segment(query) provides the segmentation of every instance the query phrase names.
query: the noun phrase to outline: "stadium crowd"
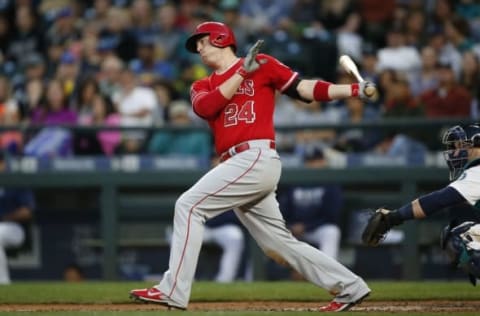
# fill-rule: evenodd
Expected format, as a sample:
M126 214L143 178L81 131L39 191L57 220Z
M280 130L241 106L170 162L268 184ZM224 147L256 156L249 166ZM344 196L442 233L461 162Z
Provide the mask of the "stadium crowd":
M354 80L338 69L338 56L348 54L357 62L364 77L377 83L381 95L377 102L368 104L355 99L338 102L305 104L278 95L275 124L353 123L390 117L457 118L478 118L480 90L478 83L480 76L480 2L472 0L282 0L184 0L178 1L156 0L96 0L84 1L62 0L0 0L0 122L4 127L34 124L43 126L38 132L2 129L0 136L0 146L11 153L42 156L61 155L108 155L128 153L175 154L175 148L182 148L182 153L210 157L212 142L197 130L186 132L179 137L165 132L148 133L143 130L83 132L72 133L55 125L160 127L170 125L203 126L184 103L189 101L189 84L208 73L195 54L188 54L184 48L185 40L199 22L212 19L224 22L234 29L240 51L243 55L255 40L262 38L266 41L263 50L296 69L302 75L337 82L350 82ZM406 135L382 135L355 130L340 132L324 130L318 132L306 131L278 136L285 150L302 151L298 144L322 143L344 152L385 151L405 142Z

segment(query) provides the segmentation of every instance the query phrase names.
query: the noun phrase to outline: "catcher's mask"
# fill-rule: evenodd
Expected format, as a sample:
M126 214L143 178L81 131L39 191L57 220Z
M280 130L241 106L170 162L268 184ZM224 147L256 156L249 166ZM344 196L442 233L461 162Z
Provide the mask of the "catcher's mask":
M444 228L441 234L441 248L445 250L453 267L454 266L460 268L468 274L470 281L473 285L476 285L476 278L480 279L480 225L474 222L468 221L456 226L449 224Z
M470 125L463 127L458 125L448 129L443 136L442 143L445 145L446 149L443 153L448 166L450 170L450 180L454 180L459 176L469 159L469 150L473 147L480 147L480 126L476 125Z
M233 50L236 51L236 40L233 31L226 25L222 23L218 22L205 22L200 24L196 27L195 31L187 40L185 46L187 50L193 53L198 53L197 48L197 40L205 35L209 35L209 41L211 45L222 48L232 46Z

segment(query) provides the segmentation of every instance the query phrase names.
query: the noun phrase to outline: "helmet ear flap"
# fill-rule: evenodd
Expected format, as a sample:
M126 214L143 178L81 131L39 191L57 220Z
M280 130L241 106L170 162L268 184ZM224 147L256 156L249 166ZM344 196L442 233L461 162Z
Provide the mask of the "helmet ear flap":
M480 147L480 134L476 134L471 138L473 147Z
M466 126L465 129L467 136L473 147L480 147L480 126L477 124L473 124Z
M224 34L220 33L213 33L213 31L210 35L210 40L213 46L223 47L224 45L225 39L228 37Z

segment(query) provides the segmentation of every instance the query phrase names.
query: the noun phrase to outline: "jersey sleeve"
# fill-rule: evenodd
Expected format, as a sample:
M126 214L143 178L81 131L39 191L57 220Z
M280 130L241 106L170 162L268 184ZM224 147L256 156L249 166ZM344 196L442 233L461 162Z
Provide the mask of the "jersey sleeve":
M211 91L209 83L207 79L202 79L204 80L199 80L193 83L191 87L190 94L191 101L194 112L199 116L205 119L208 119L216 116L224 107L227 103L229 101L221 94L220 89L216 88Z
M463 172L458 179L453 182L449 185L458 191L471 205L475 205L480 199L480 166L476 166L468 169Z
M294 71L289 67L273 57L265 54L259 54L256 60L265 60L262 71L270 76L271 79L275 88L281 92L285 91L292 83L294 79L298 77L298 73Z

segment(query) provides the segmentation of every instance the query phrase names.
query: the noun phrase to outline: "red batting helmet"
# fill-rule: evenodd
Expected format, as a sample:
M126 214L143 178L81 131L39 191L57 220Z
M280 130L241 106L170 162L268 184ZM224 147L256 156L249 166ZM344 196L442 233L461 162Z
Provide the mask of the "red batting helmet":
M222 23L218 22L205 22L198 25L195 30L194 34L190 36L187 40L185 45L187 50L193 53L197 53L196 43L199 38L206 35L209 35L209 41L211 45L222 48L230 46L236 51L236 42L234 34L232 30L226 25Z

